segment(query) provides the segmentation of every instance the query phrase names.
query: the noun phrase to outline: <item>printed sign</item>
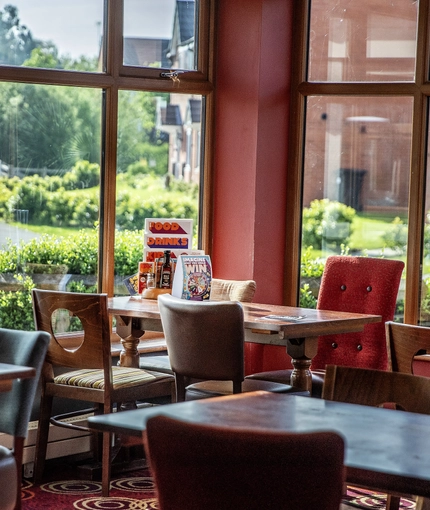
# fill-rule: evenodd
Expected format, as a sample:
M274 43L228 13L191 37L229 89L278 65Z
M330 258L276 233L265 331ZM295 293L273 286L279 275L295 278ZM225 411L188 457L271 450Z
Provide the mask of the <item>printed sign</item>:
M178 258L172 286L172 295L184 299L201 301L210 299L212 274L211 261L209 255L180 255Z

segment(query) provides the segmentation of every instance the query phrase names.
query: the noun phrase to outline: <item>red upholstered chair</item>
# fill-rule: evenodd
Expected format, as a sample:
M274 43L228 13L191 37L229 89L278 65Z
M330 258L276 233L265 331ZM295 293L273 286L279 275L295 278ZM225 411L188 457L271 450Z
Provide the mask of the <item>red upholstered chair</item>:
M366 257L344 256L332 256L327 259L321 283L317 306L318 309L382 315L382 322L366 325L362 332L335 335L320 336L318 342L318 351L311 364L313 389L312 396L321 396L325 368L327 364L385 370L388 368L387 350L385 336L385 322L393 320L401 276L404 266L402 261ZM261 372L248 377L255 379L261 379L288 384L292 369Z
M163 510L239 510L269 510L290 509L313 510L318 509L339 510L344 480L343 460L344 456L344 443L342 438L334 432L302 433L292 433L269 431L259 431L188 423L159 415L148 420L143 438L151 471L154 477L158 498L158 509Z

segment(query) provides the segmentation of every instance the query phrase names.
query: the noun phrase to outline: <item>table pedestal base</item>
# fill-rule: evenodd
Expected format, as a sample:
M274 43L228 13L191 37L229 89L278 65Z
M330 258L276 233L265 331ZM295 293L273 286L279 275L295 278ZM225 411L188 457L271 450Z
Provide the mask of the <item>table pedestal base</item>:
M313 358L316 355L318 346L318 337L309 337L305 338L289 339L287 345L287 353L291 356L294 369L290 377L291 385L300 389L311 392L312 386L312 378L310 370L310 366Z
M307 359L293 359L292 364L294 368L291 374L290 381L291 386L311 392L312 388L312 379L310 370L311 360Z

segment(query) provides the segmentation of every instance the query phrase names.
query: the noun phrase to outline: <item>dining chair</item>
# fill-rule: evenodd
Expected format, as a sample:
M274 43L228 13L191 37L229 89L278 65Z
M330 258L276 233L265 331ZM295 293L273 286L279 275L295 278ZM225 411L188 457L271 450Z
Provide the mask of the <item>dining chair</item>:
M387 321L386 326L386 337L387 345L389 370L396 372L427 376L430 376L430 362L425 353L430 352L430 328L422 326Z
M382 322L367 324L362 332L328 335L319 337L317 354L312 360L311 368L312 384L312 396L320 397L324 380L325 366L329 364L386 370L388 366L387 350L385 336L385 322L393 320L401 276L405 264L401 261L378 258L351 256L330 256L326 261L317 302L317 309L378 315L382 315ZM262 379L289 384L292 368L283 370L265 371L246 376L253 379Z
M19 510L21 506L21 490L24 443L28 433L28 425L42 367L49 343L49 336L46 332L23 331L0 328L0 362L31 367L37 371L35 377L14 380L11 391L0 392L0 431L13 437L13 447L12 451L4 447L0 447L0 481L2 488L0 492L0 510L12 509Z
M323 399L370 406L383 407L416 413L430 414L430 378L412 375L412 374L360 368L327 365L322 394ZM401 494L388 494L386 506L387 510L397 510L399 507Z
M12 510L16 509L18 488L21 492L21 488L17 481L17 475L18 471L15 459L12 451L3 446L0 446L0 479L2 486L0 505L0 510Z
M344 480L344 442L341 436L334 432L294 433L250 430L190 423L163 416L157 416L148 420L143 438L151 473L153 474L160 510L217 510L221 507L225 510L290 509L313 510L317 508L327 510L339 510Z
M210 301L229 301L252 302L256 289L256 282L253 280L230 280L213 278L211 282L211 286ZM165 373L173 374L168 354L166 353L155 355L144 355L140 356L140 368L147 370L156 370Z
M179 299L168 294L158 296L159 310L169 356L176 383L176 401L192 400L236 393L260 390L279 392L307 393L287 385L265 381L244 380L244 317L242 305L236 301L196 301ZM191 379L199 381L188 384Z
M45 363L42 372L42 385L40 411L36 443L34 478L35 483L41 483L43 476L50 423L54 425L81 430L90 430L64 421L68 414L51 417L53 398L59 398L76 400L92 403L95 413L111 413L115 403L120 411L119 404L169 395L174 399L174 378L170 375L121 366L112 366L111 349L111 333L106 294L76 293L33 289L33 304L36 329L49 332L50 340ZM112 434L105 432L102 439L102 495L109 496L111 453ZM80 338L80 345L70 348L65 342L73 335Z
M389 321L385 324L386 330L386 334L388 357L389 370L402 373L428 377L430 376L430 361L428 357L425 353L430 352L430 328L422 326L400 323ZM430 499L419 497L416 502L416 510L430 509Z

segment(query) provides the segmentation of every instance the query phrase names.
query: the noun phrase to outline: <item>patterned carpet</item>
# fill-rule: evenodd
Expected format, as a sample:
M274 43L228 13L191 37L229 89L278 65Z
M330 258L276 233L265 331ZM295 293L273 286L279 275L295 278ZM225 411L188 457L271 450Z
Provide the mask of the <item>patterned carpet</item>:
M113 477L111 484L110 498L102 498L101 493L101 483L97 481L91 481L71 479L46 482L39 486L35 486L29 481L25 480L22 492L22 510L70 510L146 510L158 508L155 493L153 481L146 468L117 477Z
M363 509L385 509L386 503L386 495L362 489L348 487L347 495L343 498L342 510ZM415 502L406 498L402 498L400 504L400 509L415 509Z
M97 481L89 481L72 478L76 473L76 469L66 463L54 465L47 477L47 481L40 486L34 486L31 481L25 480L22 491L22 510L89 510L157 510L158 508L153 480L147 468L112 477L110 496L104 499L101 495L101 483ZM344 498L341 510L366 509L385 509L385 495L360 489L348 488L348 493ZM404 498L401 502L401 509L415 509L415 503L411 500Z

